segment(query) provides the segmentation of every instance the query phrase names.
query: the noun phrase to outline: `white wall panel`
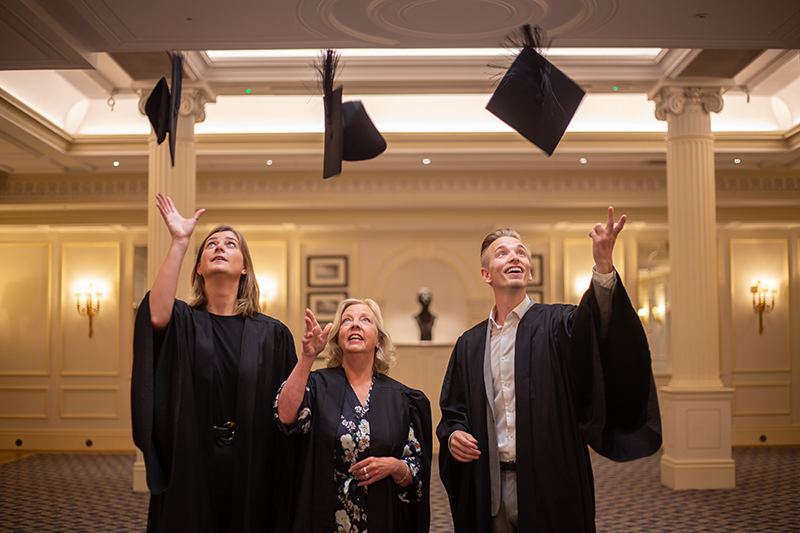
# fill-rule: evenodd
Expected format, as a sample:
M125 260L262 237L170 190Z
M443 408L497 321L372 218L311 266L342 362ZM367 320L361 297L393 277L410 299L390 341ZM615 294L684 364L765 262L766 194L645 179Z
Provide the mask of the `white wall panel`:
M0 418L9 418L44 419L48 418L48 387L44 386L27 387L21 386L11 386L7 387L0 387Z
M119 376L119 298L120 246L119 242L101 243L78 243L72 242L62 245L61 330L61 374L65 376ZM93 337L89 337L89 320L77 314L75 292L83 292L88 283L92 283L95 290L102 289L100 312L92 321Z
M731 239L731 267L732 335L733 373L789 371L790 366L789 331L788 251L788 242L782 239L751 239L743 240ZM759 280L778 289L773 312L763 315L764 332L759 334L759 318L753 307L753 296L750 290Z
M287 274L287 246L286 241L250 241L248 238L247 243L250 251L259 285L261 296L261 301L266 304L266 309L262 308L262 312L283 322L287 320L287 289L288 285Z
M0 375L47 375L49 370L50 334L51 246L45 241L37 243L0 243L0 296Z
M736 390L734 397L733 416L754 415L760 416L771 415L786 415L790 414L791 398L791 392L789 384L783 383L740 383L735 386Z
M60 418L105 419L119 419L119 388L96 386L91 387L69 386L61 386L60 391Z

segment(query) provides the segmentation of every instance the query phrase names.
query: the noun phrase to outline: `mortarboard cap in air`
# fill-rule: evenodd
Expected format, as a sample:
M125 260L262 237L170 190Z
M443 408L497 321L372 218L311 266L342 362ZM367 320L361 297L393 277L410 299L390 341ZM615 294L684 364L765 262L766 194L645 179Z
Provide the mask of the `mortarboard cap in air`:
M174 167L175 157L175 151L178 115L180 110L182 86L182 75L184 58L182 54L171 53L172 63L172 79L170 99L170 112L169 129L170 133L169 146L172 166Z
M169 126L169 110L170 94L166 79L164 76L158 82L145 103L145 114L149 119L157 138L157 144L161 144L165 140Z
M145 113L149 119L156 136L157 144L161 145L169 132L169 147L172 166L174 167L177 124L180 106L182 78L182 72L184 59L182 54L170 54L172 62L172 92L168 87L166 78L162 77L158 82L145 103Z
M333 90L333 83L339 59L339 54L332 50L327 50L322 53L321 62L316 66L321 78L324 95L325 126L323 176L326 179L341 173L342 161L359 161L371 159L381 154L386 148L386 143L367 113L361 101L352 101L342 102L342 86Z
M508 36L508 42L522 48L520 52L504 75L486 107L492 113L548 154L552 155L585 95L585 91L572 80L535 50L545 44L546 36L540 28L536 27L532 30L529 24L521 28L522 43L518 42L520 35Z

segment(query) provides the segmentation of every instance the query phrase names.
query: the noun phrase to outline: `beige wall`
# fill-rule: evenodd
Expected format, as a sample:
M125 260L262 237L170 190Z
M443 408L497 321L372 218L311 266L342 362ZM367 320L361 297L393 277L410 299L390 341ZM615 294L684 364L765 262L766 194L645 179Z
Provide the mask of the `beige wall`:
M535 287L545 302L576 301L575 283L590 275L591 249L587 233L593 224L604 219L606 205L616 202L630 217L614 258L633 302L642 307L645 301L667 299L663 323L648 325L658 383L669 383L668 310L669 275L639 278L638 246L667 239L663 173L649 171L641 174L596 172L582 175L509 173L497 178L489 174L451 173L418 175L343 175L323 183L316 174L278 177L205 175L198 177L198 206L208 208L198 235L220 221L235 223L250 242L257 273L269 295L267 312L287 323L297 340L302 333L302 312L310 300L327 294L374 298L382 307L387 324L399 346L395 377L426 392L434 405L434 423L438 422L438 392L451 347L460 333L487 316L492 303L491 292L480 279L478 252L483 235L498 227L516 227L542 262L542 285ZM0 253L0 437L0 449L88 449L131 449L129 394L134 307L144 287L140 246L146 245L145 210L141 174L113 177L90 175L14 176L4 186L12 192L0 198ZM800 198L800 190L769 187L770 182L800 180L788 174L762 176L759 201L753 204L753 181L744 176L728 176L724 190L718 189L720 318L721 376L726 385L736 387L733 423L735 444L767 445L800 442L800 212L786 208L786 198ZM347 258L347 279L339 286L309 287L308 257ZM75 307L75 287L88 279L103 286L102 312L93 321L94 335L88 338L88 320L78 316ZM779 286L775 311L764 316L764 333L760 336L748 286L761 277L768 277ZM433 292L431 310L436 316L433 343L419 344L413 316L419 309L415 294L423 285ZM90 185L51 187L45 184L61 180Z

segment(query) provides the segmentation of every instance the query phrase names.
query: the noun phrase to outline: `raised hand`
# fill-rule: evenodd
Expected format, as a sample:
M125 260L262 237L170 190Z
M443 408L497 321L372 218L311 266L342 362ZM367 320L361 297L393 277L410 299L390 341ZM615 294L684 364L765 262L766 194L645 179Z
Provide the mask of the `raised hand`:
M158 192L156 199L157 199L157 207L173 239L187 238L191 236L200 217L205 211L205 209L199 209L192 218L187 219L183 218L178 212L171 198Z
M313 313L310 309L306 309L306 314L305 321L307 328L307 332L302 336L303 357L310 358L316 358L323 350L327 342L330 331L332 327L331 322L322 330Z
M612 255L614 246L618 235L624 227L626 220L626 215L622 215L617 223L614 222L614 209L611 205L608 209L608 217L605 227L600 223L596 224L589 234L593 241L593 254L596 271L601 274L607 274L613 272L613 260Z

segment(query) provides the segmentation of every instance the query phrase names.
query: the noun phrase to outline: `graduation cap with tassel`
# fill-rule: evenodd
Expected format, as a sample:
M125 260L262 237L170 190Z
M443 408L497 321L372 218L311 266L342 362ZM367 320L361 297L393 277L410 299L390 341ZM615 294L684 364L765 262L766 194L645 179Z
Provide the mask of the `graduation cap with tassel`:
M521 50L503 77L486 107L492 113L548 154L552 155L585 95L585 91L561 71L544 58L541 52L551 45L544 30L537 26L526 24L519 31L506 36L507 47Z
M322 51L319 61L315 65L320 77L324 98L325 124L323 178L326 179L341 173L342 161L360 161L374 158L384 152L387 146L385 141L371 120L361 101L352 101L342 102L342 87L333 88L334 80L339 63L340 54L332 49Z
M184 58L182 54L176 53L170 53L172 65L171 86L173 91L169 90L165 76L160 79L145 103L145 113L149 119L157 138L157 144L161 144L169 132L169 145L171 161L173 168L175 161L175 149L177 124L180 107L182 76Z

